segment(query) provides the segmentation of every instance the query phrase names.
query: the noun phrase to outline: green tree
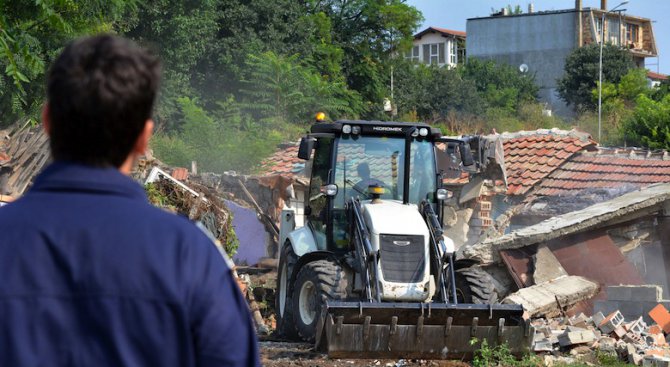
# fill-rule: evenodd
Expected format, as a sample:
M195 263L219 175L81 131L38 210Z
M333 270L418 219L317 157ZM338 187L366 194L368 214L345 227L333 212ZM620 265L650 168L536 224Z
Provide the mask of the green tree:
M349 88L358 92L367 104L367 117L379 117L381 102L385 95L386 86L384 82L390 74L387 64L393 50L404 49L411 45L413 34L422 19L421 13L415 8L406 4L404 0L307 0L306 5L308 14L323 13L331 20L333 43L343 51L342 69Z
M248 100L247 107L256 112L256 117L278 121L296 123L306 121L317 111L323 111L333 118L344 116L353 117L362 111L362 103L358 94L349 90L343 80L325 78L313 68L299 64L299 56L284 57L271 52L266 52L258 56L249 54L248 66L251 71L247 83L246 91Z
M522 102L527 102L536 101L537 95L539 88L535 83L533 75L520 73L518 70L506 64L499 64L493 61L483 61L471 57L464 66L458 69L462 75L464 79L473 81L478 92L484 96L488 107L497 107L510 113L514 113Z
M20 0L12 1L0 0L0 112L0 126L7 125L22 117L36 118L45 96L44 81L46 67L66 43L77 36L102 32L124 31L134 20L133 16L125 16L136 7L136 0L91 0L83 1L61 0L44 0L34 1Z
M194 159L204 171L219 172L234 170L245 173L252 173L259 165L262 159L272 153L277 145L283 138L297 132L286 126L271 126L259 123L240 113L233 100L220 103L217 111L209 112L204 109L194 100L187 97L177 99L178 105L183 118L179 132L159 133L152 139L151 145L155 154L168 164L179 166L188 166Z
M565 72L564 76L558 80L558 95L569 105L573 105L578 111L593 110L597 106L593 101L591 91L596 88L599 77L599 66L600 44L591 44L574 50L567 58L564 67ZM628 51L617 46L608 44L603 46L603 62L602 69L604 82L618 83L634 66L632 57Z
M463 78L461 74L454 69L441 68L434 66L418 65L402 60L397 60L394 64L394 76L396 88L394 90L394 100L401 115L414 112L418 119L433 123L444 123L452 113L461 114L474 114L483 112L482 105L484 104L476 89L474 82Z
M670 95L666 95L662 100L656 101L650 98L645 95L641 95L637 100L637 105L634 110L632 115L626 122L624 128L626 141L632 145L644 146L650 149L659 149L670 150Z

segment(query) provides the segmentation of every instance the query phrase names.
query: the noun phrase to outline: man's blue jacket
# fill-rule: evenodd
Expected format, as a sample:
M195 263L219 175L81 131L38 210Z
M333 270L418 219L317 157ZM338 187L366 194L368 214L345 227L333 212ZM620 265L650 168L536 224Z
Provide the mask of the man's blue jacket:
M29 192L16 202L0 208L0 366L253 366L259 364L257 341L247 305L235 283L229 268L211 240L188 220L156 208L148 203L142 187L115 169L101 169L57 161L40 174Z

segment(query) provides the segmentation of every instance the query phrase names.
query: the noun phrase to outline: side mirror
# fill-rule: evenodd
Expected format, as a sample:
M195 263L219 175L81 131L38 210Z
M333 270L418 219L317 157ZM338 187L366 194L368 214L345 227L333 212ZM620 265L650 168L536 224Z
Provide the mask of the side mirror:
M437 199L441 201L446 200L452 197L453 196L453 192L443 188L439 188L436 193Z
M460 145L461 160L464 167L465 166L470 166L474 164L475 163L470 146L468 143L464 143Z
M311 153L314 147L314 143L315 141L313 138L309 137L302 137L299 148L298 153L298 158L305 160L309 160L311 156Z

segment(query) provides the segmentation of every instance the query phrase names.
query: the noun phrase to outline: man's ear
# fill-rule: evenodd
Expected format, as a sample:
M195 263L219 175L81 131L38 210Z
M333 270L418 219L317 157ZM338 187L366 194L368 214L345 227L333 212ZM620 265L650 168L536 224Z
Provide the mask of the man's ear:
M46 101L42 109L41 115L42 125L44 130L47 135L50 135L51 124L50 115L50 110L49 103L47 102Z
M144 155L148 147L151 137L153 133L154 123L152 119L147 119L145 125L142 131L138 137L134 147L133 152L139 155Z

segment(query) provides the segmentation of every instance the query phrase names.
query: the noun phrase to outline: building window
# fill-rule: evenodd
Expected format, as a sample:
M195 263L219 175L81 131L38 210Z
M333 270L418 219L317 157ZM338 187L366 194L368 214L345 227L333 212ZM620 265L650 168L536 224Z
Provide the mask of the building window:
M427 64L441 65L445 63L445 43L436 43L432 44L423 44L423 62Z
M629 45L637 43L639 38L639 25L630 23L626 23L626 41Z
M599 16L595 21L596 31L597 35L597 39L600 40L602 33L602 18Z
M452 40L450 43L451 48L450 53L450 63L451 65L455 65L459 62L458 61L457 40Z
M413 46L410 50L406 52L405 57L406 59L411 61L414 62L418 62L420 61L420 57L419 50L420 50L419 46Z
M439 64L439 48L438 44L431 44L430 47L430 64Z
M618 19L608 19L608 37L606 38L607 42L608 42L614 45L619 45L620 43L620 38L621 34L620 23Z

